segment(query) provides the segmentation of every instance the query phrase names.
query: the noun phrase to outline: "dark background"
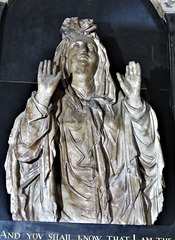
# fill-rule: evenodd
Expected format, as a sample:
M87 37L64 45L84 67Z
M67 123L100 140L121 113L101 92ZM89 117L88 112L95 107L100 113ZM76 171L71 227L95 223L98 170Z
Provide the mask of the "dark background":
M0 108L1 112L0 123L0 134L1 138L0 151L0 220L11 220L11 215L9 209L9 197L6 192L4 163L8 146L8 137L14 121L18 114L24 110L27 99L30 97L32 91L37 89L36 78L38 65L41 60L53 58L55 49L61 39L61 35L59 30L63 21L66 17L93 18L98 27L98 34L107 51L111 65L111 73L117 84L115 73L118 72L124 73L126 64L132 60L140 63L142 68L142 95L151 105L157 114L159 125L159 131L161 138L161 142L165 163L164 175L166 186L164 193L165 198L163 211L159 216L156 225L172 225L175 220L175 186L174 175L175 171L174 164L174 130L171 109L171 92L169 66L168 39L167 25L159 16L149 0L75 0L15 0L9 9L5 8L3 14L1 24L0 46L1 50L0 67Z

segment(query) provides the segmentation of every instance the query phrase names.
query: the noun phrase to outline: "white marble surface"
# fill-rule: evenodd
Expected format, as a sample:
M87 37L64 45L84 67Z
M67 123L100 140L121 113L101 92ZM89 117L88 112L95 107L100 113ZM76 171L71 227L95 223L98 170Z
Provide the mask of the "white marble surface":
M5 3L7 3L9 5L15 0L0 0L0 2Z
M167 13L175 13L175 0L150 0L158 12L161 17L164 17L164 14Z
M171 11L169 12L173 11L174 13L175 9L175 0L164 0L163 2L162 0L163 8L165 11L166 12L168 12Z

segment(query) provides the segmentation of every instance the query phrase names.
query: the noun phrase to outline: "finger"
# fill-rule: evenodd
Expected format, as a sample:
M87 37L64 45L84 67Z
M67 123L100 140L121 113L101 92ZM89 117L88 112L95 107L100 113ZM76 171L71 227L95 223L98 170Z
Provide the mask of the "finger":
M56 75L57 66L55 64L52 70L52 73L55 77Z
M133 66L132 62L129 62L129 71L128 75L133 75Z
M57 86L61 79L62 74L60 73L62 72L58 72L57 74L51 82L50 80L50 85L53 86L54 84L56 90Z
M61 71L57 73L56 78L58 82L62 79L62 72Z
M42 74L43 68L43 61L41 61L38 68L38 74Z
M128 76L129 72L129 66L127 64L126 69L125 77L126 76Z
M47 60L45 60L44 63L43 69L43 73L46 73L47 71Z
M134 62L132 62L133 71L133 75L136 75L137 74L137 70L136 63Z
M51 60L49 60L47 66L47 74L49 74L50 76L51 72Z
M128 93L127 88L125 86L124 81L124 77L119 73L115 74L117 75L117 78L119 82L121 88L127 97Z
M141 68L139 63L136 64L137 74L139 76L141 76Z

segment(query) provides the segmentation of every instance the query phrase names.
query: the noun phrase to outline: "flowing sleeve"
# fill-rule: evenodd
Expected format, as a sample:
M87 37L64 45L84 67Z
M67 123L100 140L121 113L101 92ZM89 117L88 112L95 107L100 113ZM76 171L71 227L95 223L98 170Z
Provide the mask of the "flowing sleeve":
M28 100L25 111L17 118L13 127L9 140L9 144L13 146L14 152L17 159L22 162L29 162L34 160L37 159L42 150L42 141L43 137L49 130L50 118L49 109L42 105L38 102L36 100L33 93L31 98Z
M123 103L126 112L127 118L126 122L130 121L131 126L134 140L136 144L137 153L139 161L140 169L140 173L143 179L142 188L143 194L144 194L147 206L151 214L150 219L152 225L157 218L158 214L162 211L163 203L163 192L164 182L163 178L162 173L164 166L164 162L161 148L160 143L160 139L158 131L158 125L156 116L153 110L148 103L147 104L144 100L141 108L134 108L128 104L125 99Z
M54 221L56 209L54 187L53 161L56 155L54 139L56 132L54 121L51 111L51 107L47 108L36 101L34 92L31 97L27 102L25 111L19 115L16 119L9 138L9 147L5 163L7 192L11 195L11 211L13 220L46 220L42 214L45 210L46 215L50 212L52 212L54 216L50 218ZM34 203L36 199L40 199L43 210L40 209L39 215L37 211L37 204ZM33 212L37 212L34 217Z

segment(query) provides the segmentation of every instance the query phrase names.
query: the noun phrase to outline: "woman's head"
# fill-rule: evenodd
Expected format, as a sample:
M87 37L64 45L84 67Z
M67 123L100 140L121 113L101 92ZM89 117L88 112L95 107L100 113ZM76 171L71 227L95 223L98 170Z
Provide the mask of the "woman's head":
M94 76L96 72L98 64L99 58L98 53L98 49L93 39L85 36L77 36L71 40L68 46L67 55L67 69L68 75L72 74L73 75L86 75L87 79L90 81Z
M65 78L69 76L72 72L83 72L90 75L88 76L93 79L95 86L95 96L98 97L107 98L111 101L115 101L115 96L116 92L114 84L109 71L110 65L105 48L101 43L97 35L94 31L96 29L96 25L92 22L94 21L89 19L78 20L78 18L67 18L63 23L61 30L63 39L57 48L55 53L54 62L62 71Z

